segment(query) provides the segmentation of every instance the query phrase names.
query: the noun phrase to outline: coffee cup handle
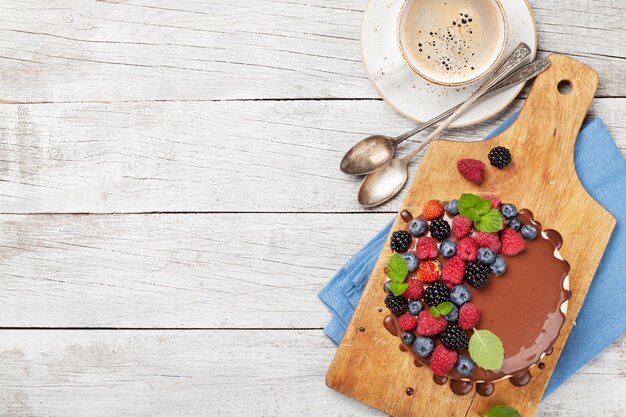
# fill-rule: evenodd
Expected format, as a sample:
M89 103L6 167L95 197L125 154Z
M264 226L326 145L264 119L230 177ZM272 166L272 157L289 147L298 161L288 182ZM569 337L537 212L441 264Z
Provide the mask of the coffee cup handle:
M374 73L374 81L378 81L403 71L409 68L405 61L400 59L396 60L385 58L379 66L378 70Z

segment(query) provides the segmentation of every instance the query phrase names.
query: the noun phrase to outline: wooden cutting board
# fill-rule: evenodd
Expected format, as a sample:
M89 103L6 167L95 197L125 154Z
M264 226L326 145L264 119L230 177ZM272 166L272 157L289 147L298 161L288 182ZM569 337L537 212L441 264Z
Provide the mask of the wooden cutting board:
M570 264L570 286L572 294L565 323L551 355L544 357L545 369L533 368L531 381L525 387L514 387L506 380L495 383L495 392L489 397L481 397L474 391L464 396L457 396L450 391L448 384L440 386L433 383L431 370L425 367L415 368L411 354L399 350L400 340L390 335L383 326L383 318L389 313L384 304L383 285L385 281L384 267L391 254L388 238L355 313L327 374L326 383L331 388L397 417L421 416L452 417L477 416L496 404L505 404L518 409L524 417L533 415L552 373L615 225L615 219L586 193L576 174L573 155L576 137L596 91L598 80L597 73L588 66L563 55L552 55L550 68L536 79L519 117L506 131L491 139L477 142L457 142L438 140L430 144L401 208L418 215L426 201L433 199L445 200L456 198L464 192L496 195L520 208L529 208L545 228L556 229L563 237L562 255ZM472 157L487 162L486 178L480 187L461 178L456 168L456 160ZM488 164L487 153L498 144L511 150L513 161L506 169L498 170ZM404 223L398 216L392 230L403 229ZM416 391L411 397L405 393L409 386ZM572 87L568 95L562 93L568 85Z

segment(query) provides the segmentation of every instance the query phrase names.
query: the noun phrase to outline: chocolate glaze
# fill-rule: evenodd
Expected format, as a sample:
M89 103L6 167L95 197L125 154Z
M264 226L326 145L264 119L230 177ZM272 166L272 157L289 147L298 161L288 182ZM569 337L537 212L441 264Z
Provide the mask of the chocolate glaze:
M512 385L517 386L522 386L527 385L531 378L531 373L527 370L523 372L518 374L517 374L510 378L510 381Z
M448 377L434 374L433 376L433 380L436 384L440 385L444 385L448 380Z
M452 379L450 382L450 389L457 395L464 395L472 391L473 385L471 382Z
M515 378L514 385L525 385L530 378L529 368L539 362L543 355L551 353L551 349L557 338L565 318L561 305L569 299L570 293L564 286L570 266L554 250L562 245L561 235L554 230L543 231L539 222L534 221L532 212L524 208L517 214L523 224L533 224L537 228L538 236L535 240L526 242L526 250L515 256L504 256L507 263L507 272L499 278L491 274L487 284L481 289L470 288L472 295L472 300L481 310L481 318L477 328L492 330L502 341L505 349L505 359L500 370L490 371L477 367L470 377L463 376L452 370L447 374L452 380L480 382L475 385L480 395L491 395L494 386L488 383L505 378ZM384 320L385 328L396 337L402 333L398 323L398 318L389 314ZM414 360L428 366L430 359L420 357L410 348L406 350L414 356ZM413 243L409 251L415 251L417 239L413 239ZM448 260L440 256L439 261L443 266ZM460 354L469 356L468 351L459 351ZM450 216L446 213L445 218L451 222ZM415 272L408 275L415 276Z
M407 210L403 210L400 214L400 215L402 219L405 223L409 223L413 218L412 214L408 211Z

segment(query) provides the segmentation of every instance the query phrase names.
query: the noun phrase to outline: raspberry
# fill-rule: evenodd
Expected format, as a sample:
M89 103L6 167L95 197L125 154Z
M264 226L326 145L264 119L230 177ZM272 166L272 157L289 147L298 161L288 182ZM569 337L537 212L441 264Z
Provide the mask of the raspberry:
M449 301L450 290L440 281L438 281L433 283L426 288L424 292L424 301L430 306L436 306L444 302Z
M489 266L482 263L478 261L466 262L465 275L464 277L471 286L478 289L485 285L489 277L489 273L490 269Z
M496 167L501 169L507 166L512 160L510 151L507 148L500 146L494 148L489 152L488 157L492 166Z
M430 336L438 334L442 332L446 329L448 322L444 316L433 317L428 310L423 310L418 317L418 331L421 335L426 336Z
M484 163L478 160L472 159L462 159L457 162L457 168L461 175L468 180L476 184L480 184L483 180L485 167Z
M402 329L406 331L414 330L417 326L417 321L415 317L408 312L402 315L399 319L399 324Z
M484 199L490 199L492 208L497 208L500 204L501 201L499 197L490 195L486 196L481 197Z
M459 215L452 218L452 234L455 238L460 239L464 237L468 236L471 231L473 226L473 222L469 219Z
M427 220L433 220L442 217L444 213L443 205L439 201L435 200L430 200L425 204L423 211L423 217Z
M427 236L418 239L416 248L415 253L418 258L419 259L436 258L438 255L438 249L436 241L432 238Z
M442 270L441 279L448 285L455 285L460 284L464 276L465 272L465 262L458 256L454 256L443 266Z
M525 242L521 234L514 230L510 228L506 228L501 232L502 246L502 253L509 256L513 256L519 253L525 249Z
M406 299L401 296L394 296L393 294L389 294L385 299L385 304L390 311L394 314L400 316L403 312L403 311L407 309L408 305Z
M475 260L477 256L478 246L472 237L465 237L459 241L458 245L457 254L461 259L467 261L471 261Z
M450 234L451 229L449 224L446 220L442 219L436 219L431 222L429 229L432 236L440 240L446 239Z
M456 351L447 349L444 345L438 345L434 350L431 356L431 360L430 367L435 374L442 376L448 372L452 370L458 358L458 355Z
M416 300L421 299L424 293L424 289L420 281L415 278L409 278L407 281L409 285L403 294L407 299Z
M407 232L402 230L398 230L393 232L390 242L391 249L395 252L402 253L406 252L409 248L411 244L411 235Z
M417 276L420 281L425 282L433 282L438 280L440 275L441 268L439 262L436 260L429 260L422 263L419 268Z
M473 328L478 324L480 317L480 311L479 307L474 304L470 303L466 303L461 306L459 312L459 316L458 323L461 328L465 330L469 330Z
M473 237L473 238L479 247L483 247L491 249L496 253L499 253L501 248L501 243L496 232L477 232Z
M447 328L441 335L441 341L443 345L450 349L456 350L467 349L468 345L468 337L464 330L460 328L457 324L451 323Z

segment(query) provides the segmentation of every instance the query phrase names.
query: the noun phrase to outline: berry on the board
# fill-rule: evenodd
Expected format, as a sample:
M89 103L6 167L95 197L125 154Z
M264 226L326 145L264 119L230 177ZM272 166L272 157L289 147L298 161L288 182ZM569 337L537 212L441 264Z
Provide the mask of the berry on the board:
M495 260L491 265L490 263L490 270L497 276L501 276L506 270L506 263L503 257L499 255L498 255Z
M473 222L469 219L459 215L452 218L452 234L455 238L460 239L468 236L471 231L473 226Z
M407 308L407 301L404 297L400 296L395 296L392 294L388 294L385 299L385 304L390 311L394 314L400 316Z
M491 202L491 207L493 208L497 208L500 204L501 201L499 197L491 195L488 195L481 198L484 198L489 199Z
M464 376L469 376L473 371L475 367L474 363L469 357L460 355L455 366L455 370L460 374Z
M405 252L402 256L407 266L409 272L412 272L416 270L419 262L417 257L414 253L410 252Z
M420 281L425 282L434 282L438 280L440 275L441 268L439 262L436 260L429 260L421 263L419 267L417 276Z
M403 343L408 345L412 345L416 337L414 333L409 331L403 333L402 338Z
M422 219L416 218L418 219L413 219L409 224L409 231L413 236L418 237L423 235L427 233L428 229L428 225L427 222Z
M470 303L466 303L461 306L459 312L459 316L458 323L461 329L467 330L471 329L477 325L480 319L480 311L479 307L474 304Z
M415 252L418 258L420 259L437 258L438 254L437 242L433 238L425 236L418 239Z
M465 237L459 241L457 251L458 256L462 259L466 261L472 261L476 259L478 250L478 246L472 237Z
M477 261L466 262L465 273L464 279L473 287L478 289L484 286L488 280L489 270L490 272L489 266L484 264Z
M492 249L484 247L480 247L478 251L477 259L482 263L486 264L490 264L494 262L496 258L496 254Z
M521 234L509 228L505 228L501 233L502 249L502 253L509 256L513 256L521 252L525 249L525 242Z
M534 240L537 236L537 231L534 225L529 224L521 227L520 234L526 239L530 240Z
M449 215L454 216L459 214L458 207L458 200L456 199L451 199L447 204L445 208Z
M460 307L471 300L471 294L468 288L464 285L460 284L453 287L450 293L450 300L456 305Z
M403 253L407 251L411 244L411 236L408 232L401 230L393 231L391 239L390 244L392 250L399 253Z
M444 331L448 325L448 321L442 316L436 317L432 316L428 310L423 310L418 317L418 331L421 335L428 336L432 336L440 333Z
M456 351L447 349L444 345L437 345L437 346L432 353L430 366L432 371L437 375L444 376L448 372L452 370L458 359L458 355Z
M497 233L495 232L476 232L472 237L475 241L479 247L484 247L493 250L496 254L500 252L501 248L501 243Z
M439 247L439 253L443 256L447 258L449 258L455 255L457 250L457 245L456 241L448 239L442 241Z
M450 323L445 331L441 334L440 338L443 345L450 349L457 350L466 349L468 346L469 339L465 331L456 324Z
M390 289L389 282L386 282L384 285L384 291L388 294L392 294L391 287Z
M512 160L510 151L507 148L500 146L494 148L489 152L488 157L492 166L496 167L501 169L507 166Z
M399 319L399 324L402 329L406 331L414 330L417 326L417 321L415 317L409 312L405 312Z
M500 211L502 214L506 219L510 219L518 215L517 209L514 204L506 203L508 204L503 204L500 209Z
M434 200L429 200L424 207L422 215L427 220L433 220L442 217L444 213L444 209L440 201Z
M424 301L430 306L437 306L444 302L449 301L449 295L450 291L445 284L444 285L441 281L437 281L428 286L424 291Z
M449 260L445 264L442 269L441 278L446 284L450 284L455 285L460 284L465 274L465 263L459 256L455 256Z
M514 217L508 220L507 228L508 227L516 231L518 231L521 229L522 225L522 224L518 217Z
M420 300L416 300L409 302L408 307L409 312L414 316L418 316L421 311L423 310L423 305Z
M460 174L466 179L476 184L480 184L483 180L485 167L484 163L478 160L472 159L462 159L457 162L457 168Z
M413 343L413 349L417 355L424 358L429 356L432 352L434 348L434 341L432 338L423 336L418 336Z
M453 322L458 320L459 310L457 306L455 305L453 305L452 310L451 312L443 316L450 322Z
M450 236L450 231L451 231L449 223L445 220L440 218L441 219L436 219L432 221L429 227L430 232L432 236L440 240L445 239Z
M417 300L423 297L424 290L423 285L418 279L414 278L410 278L406 281L409 285L402 295L406 298L412 300Z

